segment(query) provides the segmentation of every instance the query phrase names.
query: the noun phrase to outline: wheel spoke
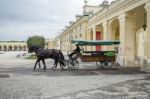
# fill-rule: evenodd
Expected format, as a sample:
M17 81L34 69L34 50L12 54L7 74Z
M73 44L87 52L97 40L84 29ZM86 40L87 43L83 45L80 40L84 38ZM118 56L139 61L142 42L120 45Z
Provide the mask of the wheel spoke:
M74 70L78 69L79 66L79 62L76 60L71 60L67 62L68 67L70 70Z

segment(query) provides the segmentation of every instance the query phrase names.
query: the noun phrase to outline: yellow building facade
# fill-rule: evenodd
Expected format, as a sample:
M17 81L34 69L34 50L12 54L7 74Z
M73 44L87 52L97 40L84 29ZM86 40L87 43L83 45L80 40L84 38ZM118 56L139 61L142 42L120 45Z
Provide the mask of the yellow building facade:
M77 21L73 23L70 24L70 27L66 28L62 34L60 34L60 41L61 45L60 43L60 48L64 53L68 53L72 51L74 49L74 45L70 43L72 39L86 39L86 34L85 34L87 22L88 22L88 16L76 16Z
M70 22L70 26L66 27L62 33L60 35L60 49L64 52L68 53L75 47L69 42L73 39L92 40L120 40L121 43L118 48L119 52L118 56L120 60L120 64L124 66L133 66L137 65L137 61L149 63L150 63L150 53L149 49L150 41L150 0L116 0L112 2L108 6L108 4L107 0L104 0L102 4L98 6L91 6L87 4L87 1L85 1L85 4L83 8L83 15L77 16L76 17L76 21L71 23ZM114 48L110 46L110 47L105 46L100 48L102 49L100 50L111 50ZM84 50L93 50L93 51L97 50L96 47L84 47Z

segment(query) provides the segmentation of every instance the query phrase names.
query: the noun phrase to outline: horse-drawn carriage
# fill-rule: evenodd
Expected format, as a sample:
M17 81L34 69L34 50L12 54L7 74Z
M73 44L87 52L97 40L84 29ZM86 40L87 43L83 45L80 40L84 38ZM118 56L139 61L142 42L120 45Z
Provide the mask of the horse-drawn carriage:
M81 51L80 55L78 54L77 56L79 57L74 58L71 63L71 59L69 63L68 62L68 67L70 67L70 69L74 69L73 70L78 68L79 67L79 63L77 59L78 58L82 59L81 60L81 61L86 62L96 62L97 67L100 68L112 68L112 64L113 66L116 62L116 55L117 51L113 50L114 51ZM106 40L108 41L100 40L94 40L96 41L90 40L87 41L83 40L72 40L71 43L74 43L79 45L80 46L106 46L115 45L113 46L120 44L120 41L116 40L110 41Z
M82 51L75 53L71 58L70 56L68 60L65 60L63 55L61 51L56 49L43 49L38 46L28 46L29 52L35 52L37 57L37 60L35 64L34 69L34 71L38 62L40 68L40 61L42 61L44 65L44 70L46 70L45 60L46 58L50 58L54 59L55 62L53 68L56 68L59 62L61 67L63 71L65 64L67 65L69 69L74 70L78 69L79 65L79 61L76 59L80 58L83 62L96 62L96 65L100 68L111 68L112 66L116 61L116 51ZM116 40L112 41L96 40L97 41L90 40L92 41L78 40L72 40L71 43L74 43L78 45L79 46L101 46L106 45L104 46L116 45L120 44L120 41Z

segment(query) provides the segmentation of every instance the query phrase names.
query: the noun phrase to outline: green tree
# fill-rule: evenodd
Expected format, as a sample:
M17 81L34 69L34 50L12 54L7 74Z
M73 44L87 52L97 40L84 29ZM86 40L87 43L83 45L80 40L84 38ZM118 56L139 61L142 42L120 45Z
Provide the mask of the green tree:
M27 46L29 46L34 45L39 46L43 48L45 48L45 43L46 45L45 41L45 38L42 36L31 36L33 37L29 37L27 41Z

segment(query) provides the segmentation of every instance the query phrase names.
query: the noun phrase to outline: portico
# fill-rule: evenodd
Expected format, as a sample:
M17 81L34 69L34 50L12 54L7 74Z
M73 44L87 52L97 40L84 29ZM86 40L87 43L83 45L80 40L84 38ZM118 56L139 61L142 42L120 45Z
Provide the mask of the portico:
M130 1L132 0L122 1L117 0L114 2L120 6L113 6L116 4L111 5L106 9L104 9L93 15L94 16L90 18L87 25L87 29L91 30L93 34L93 40L95 40L98 38L100 38L106 40L120 40L121 42L121 43L118 50L119 50L119 55L122 61L124 62L120 63L125 66L135 66L135 61L138 60L143 60L146 54L143 53L145 53L143 44L144 44L145 41L147 36L145 35L146 33L147 32L143 30L144 18L144 14L146 14L145 5L146 1L137 1L139 0ZM110 50L115 49L112 47L102 47L102 50ZM100 32L103 34L98 36L97 38L97 33ZM95 50L94 47L93 50ZM99 30L98 28L99 26Z
M120 61L119 61L122 66L144 66L142 65L145 59L148 62L150 62L150 53L149 49L150 41L149 36L150 38L150 1L148 0L115 0L109 5L105 3L101 3L105 5L97 7L91 6L89 6L86 1L86 3L83 10L83 16L76 20L76 22L69 27L65 29L65 30L61 35L62 38L63 39L70 38L70 36L74 36L70 39L69 39L67 44L70 46L70 40L73 39L94 40L118 40L122 41L118 48L119 53L118 56ZM113 50L115 46L110 46L108 47L104 46L100 46L92 47L94 46L89 46L84 48L84 50L94 50L92 51L99 50ZM78 28L75 28L75 26L80 28L80 20L83 18L84 14L88 14L88 18L82 27L83 29L84 27L84 31L73 32L74 30L78 30ZM84 35L84 37L78 36L78 32L80 35ZM146 26L144 30L143 25ZM68 32L71 28L72 31ZM63 40L62 40L62 44L64 43ZM105 2L108 0L104 0Z
M27 51L27 44L22 42L0 42L0 51Z

